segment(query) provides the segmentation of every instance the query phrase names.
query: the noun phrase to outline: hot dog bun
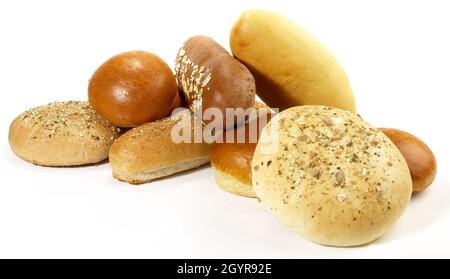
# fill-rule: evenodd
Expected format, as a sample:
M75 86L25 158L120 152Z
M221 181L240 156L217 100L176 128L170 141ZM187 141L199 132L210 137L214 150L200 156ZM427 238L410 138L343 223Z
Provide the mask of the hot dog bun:
M178 143L173 141L172 132L176 125L184 125L190 129L192 138L196 132L192 123L192 114L188 109L184 109L176 114L176 116L171 116L133 128L117 139L115 143L112 145L109 153L113 176L119 180L134 184L145 183L158 178L166 176L203 165L209 163L210 153L210 145L204 142L200 143Z
M308 32L289 19L275 12L254 9L244 12L233 26L230 36L230 44L233 55L246 65L255 77L258 95L268 106L282 110L299 105L324 105L356 112L355 102L348 78L336 59L321 43Z

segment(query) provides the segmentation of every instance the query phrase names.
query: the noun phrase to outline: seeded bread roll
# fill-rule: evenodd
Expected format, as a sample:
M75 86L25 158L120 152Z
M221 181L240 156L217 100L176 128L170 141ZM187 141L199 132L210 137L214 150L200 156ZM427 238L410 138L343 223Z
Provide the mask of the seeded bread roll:
M87 102L75 101L70 101L66 102L57 102L31 109L21 114L11 123L9 131L9 142L14 153L23 159L37 165L48 166L73 166L96 163L107 159L110 145L119 134L119 130L98 114Z
M252 107L255 97L255 82L253 76L245 66L232 56L221 46L211 38L204 36L194 36L186 41L181 47L177 55L175 68L176 76L180 89L184 92L188 105L194 113L211 108L219 108L223 116L233 119L233 111L226 112L227 108L235 109L240 108L246 109ZM228 128L241 123L233 123L229 120L228 127L224 117L224 123L223 127Z
M139 184L197 167L209 163L210 153L210 145L203 141L195 144L194 139L195 134L198 130L194 129L192 114L187 108L174 115L152 122L139 126L130 130L117 139L110 149L109 157L109 161L112 168L113 176L118 179L133 184ZM184 132L189 133L186 139L183 143L179 135L183 138Z
M340 246L355 246L370 242L381 236L402 214L409 202L412 190L412 183L407 163L395 145L380 130L373 127L351 112L322 106L299 106L283 111L264 128L256 148L252 164L252 177L254 190L265 206L291 228L306 238L323 245Z

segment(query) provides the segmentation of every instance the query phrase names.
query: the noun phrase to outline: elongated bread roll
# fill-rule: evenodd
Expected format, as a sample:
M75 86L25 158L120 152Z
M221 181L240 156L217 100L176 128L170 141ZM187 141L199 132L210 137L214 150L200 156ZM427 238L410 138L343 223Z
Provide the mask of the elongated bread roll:
M180 88L184 94L189 107L196 113L201 109L204 111L210 108L216 108L220 110L224 119L224 127L228 128L241 123L226 122L226 119L232 120L235 115L233 111L228 109L235 109L239 108L246 109L252 107L255 99L255 81L252 75L246 67L231 55L221 46L210 37L202 36L195 36L188 39L181 47L177 55L175 68L176 76Z
M325 105L356 112L355 102L349 82L345 73L333 55L315 38L308 32L289 19L279 14L270 11L260 10L250 10L243 13L232 28L230 36L230 43L233 55L247 66L255 78L257 93L268 106L282 110L299 105Z
M138 184L148 182L154 179L166 176L200 166L208 163L210 156L210 145L204 142L198 143L193 142L196 131L194 128L192 114L189 110L185 109L175 116L171 116L133 128L117 139L110 149L109 156L109 160L112 168L113 176L118 179L133 184ZM172 134L178 127L184 127L192 133L188 136L191 142L183 142L177 143L178 139L175 142Z

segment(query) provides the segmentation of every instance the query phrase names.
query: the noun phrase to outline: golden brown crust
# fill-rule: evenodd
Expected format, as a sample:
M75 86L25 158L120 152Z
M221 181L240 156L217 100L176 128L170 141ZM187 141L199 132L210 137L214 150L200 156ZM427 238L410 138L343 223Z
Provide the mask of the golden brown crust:
M168 117L133 128L117 139L110 149L110 163L113 172L113 176L121 180L135 184L148 182L154 179L195 167L208 163L210 154L210 145L206 143L175 143L172 139L171 133L174 126L181 121L191 121L191 115L189 110L185 110L176 117ZM190 123L192 137L194 137L194 126Z
M246 65L255 77L258 95L268 106L282 110L299 105L310 105L314 104L330 106L352 111L356 111L355 102L349 82L345 73L333 55L314 37L295 23L279 14L269 11L255 9L244 12L237 21L230 32L230 44L233 55Z
M178 89L176 93L176 94L171 106L171 111L178 108L186 107L186 102L184 97L180 91Z
M151 53L143 51L130 51L114 56L101 65L94 73L89 83L89 102L97 111L112 123L121 127L134 127L141 124L160 119L169 114L172 105L176 96L177 88L175 77L167 64L159 57Z
M255 96L255 82L253 77L246 67L233 57L221 46L212 39L205 36L197 36L189 38L181 47L176 58L175 71L179 86L184 93L189 106L194 112L198 110L202 107L203 111L211 107L221 109L222 115L226 115L225 108L241 108L246 109L252 107Z
M114 139L118 137L119 133L118 129L103 118L96 112L92 108L87 102L73 101L66 102L57 102L46 105L33 108L21 114L11 123L9 131L9 142L12 149L17 155L25 160L38 165L49 166L72 166L97 163L108 158L108 150Z
M430 148L421 140L413 135L399 129L385 128L380 128L381 131L388 136L401 152L407 163L409 168L413 184L413 192L419 192L425 190L434 181L437 171L437 165L435 157Z
M211 162L215 169L219 170L225 173L234 178L242 183L251 187L251 162L256 145L256 143L246 143L236 144L226 143L220 144L216 143L212 145Z
M336 246L352 246L365 244L381 236L400 216L408 205L412 190L412 182L406 162L398 149L383 133L351 112L322 106L299 106L281 112L271 123L278 123L279 127L267 125L263 130L255 151L252 163L252 179L255 192L265 206L290 227L305 237L320 244Z
M233 194L251 198L256 198L256 196L253 189L251 185L245 184L238 180L233 176L225 172L223 172L213 167L215 171L215 174L216 182L219 186L219 187L228 192Z
M262 129L264 128L265 124L269 122L272 115L271 111L264 103L256 101L254 106L258 111L258 117L250 120L250 122L245 124L242 124L233 129L233 137L231 142L227 142L227 135L231 132L231 128L223 132L221 142L216 142L212 144L211 155L211 163L217 172L221 172L223 176L230 179L216 179L220 186L221 181L226 181L227 185L232 183L231 179L235 180L238 185L233 188L240 188L244 186L251 188L252 187L251 176L251 163L258 138ZM249 123L254 124L256 122L258 126L255 139L250 137L250 128ZM242 133L245 135L245 142L238 142L238 135ZM247 197L250 190L243 190Z

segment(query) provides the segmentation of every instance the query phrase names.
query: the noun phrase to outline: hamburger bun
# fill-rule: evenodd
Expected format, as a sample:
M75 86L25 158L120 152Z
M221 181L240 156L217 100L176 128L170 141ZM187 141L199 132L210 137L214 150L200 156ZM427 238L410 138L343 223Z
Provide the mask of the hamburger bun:
M76 101L70 101L66 102L57 102L33 108L19 115L11 124L9 130L9 143L14 153L23 159L36 165L49 166L74 166L97 163L107 159L110 146L119 135L119 130L113 125L103 118L90 106L88 102Z
M170 113L172 106L175 102L177 91L177 86L175 78L169 66L160 58L154 54L143 51L130 51L114 56L102 64L94 73L90 80L88 91L89 101L93 108L112 123L120 127L134 127L142 124L160 119Z
M263 130L256 148L252 163L252 179L255 192L265 207L296 232L308 239L320 244L334 246L352 246L361 245L372 241L384 234L401 215L409 203L412 190L412 183L407 164L401 153L386 135L351 112L323 106L308 106L294 107L281 112Z

